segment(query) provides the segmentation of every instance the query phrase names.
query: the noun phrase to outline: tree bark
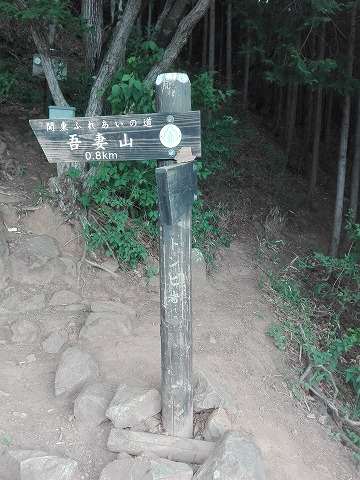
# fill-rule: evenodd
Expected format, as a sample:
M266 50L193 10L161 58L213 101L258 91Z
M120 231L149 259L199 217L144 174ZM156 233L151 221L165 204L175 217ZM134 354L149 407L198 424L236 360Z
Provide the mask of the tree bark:
M321 85L317 88L316 97L316 104L315 117L314 136L312 154L312 158L310 180L308 195L308 202L311 203L315 192L317 182L317 178L319 159L320 147L320 143L322 124L322 105L323 89ZM321 26L320 36L319 53L318 60L324 60L325 44L325 22Z
M247 109L248 105L249 80L250 76L250 62L251 58L249 49L251 40L250 37L250 28L248 28L247 31L247 49L245 54L244 65L243 93L242 104L242 105L245 111Z
M144 81L153 83L159 74L167 71L179 54L186 42L193 28L205 14L213 0L199 0L194 7L181 21L170 43L164 53L163 59L152 68L146 77Z
M210 6L209 15L209 62L208 60L209 70L210 74L212 75L215 70L215 0L213 0Z
M337 184L332 235L329 251L329 256L333 258L337 257L340 243L342 224L342 220L344 200L347 155L348 141L350 122L351 97L349 93L345 95L342 117L340 140L338 165ZM357 2L353 6L351 13L349 39L349 61L346 70L349 77L352 76L353 69L355 37L356 18Z
M349 209L350 207L349 220L350 223L355 223L357 219L358 205L359 195L360 173L360 94L358 94L357 106L356 121L355 145L353 162L352 166L351 189L350 198L350 202Z
M158 34L157 42L159 46L164 47L168 44L173 35L175 30L184 14L193 0L176 0L169 11L168 15L165 17L163 17L161 29Z
M226 17L226 85L228 89L232 89L232 1L228 0L227 6Z
M127 3L123 14L119 20L114 30L111 38L109 47L104 57L96 77L90 93L89 101L85 116L92 116L101 115L103 106L103 96L99 96L99 92L107 83L116 70L125 63L125 54L127 41L137 17L141 6L141 0L130 0Z
M207 69L208 65L208 45L209 25L209 13L208 10L204 16L203 25L202 46L202 63L201 63L203 70Z
M101 53L103 38L103 0L82 0L82 5L81 14L86 21L88 27L92 27L93 31L84 34L83 38L85 58L84 59L85 67L86 71L93 75L95 74Z

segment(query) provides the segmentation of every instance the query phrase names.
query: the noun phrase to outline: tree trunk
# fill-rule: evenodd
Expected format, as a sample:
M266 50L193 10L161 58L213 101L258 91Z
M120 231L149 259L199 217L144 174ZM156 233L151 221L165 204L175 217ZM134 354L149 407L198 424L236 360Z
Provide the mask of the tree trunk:
M291 80L288 85L287 107L287 111L286 118L287 118L285 136L285 154L288 158L288 163L292 166L294 165L294 161L291 158L292 145L295 131L296 115L297 107L298 85L294 80Z
M342 117L338 165L337 186L334 214L333 228L329 252L329 256L333 258L337 257L340 243L342 224L342 220L344 199L347 155L348 141L350 122L351 98L349 93L345 95ZM349 61L346 70L347 75L351 78L353 69L355 36L356 18L357 3L355 3L352 9L351 16L349 38Z
M243 90L243 94L242 105L245 111L247 109L248 105L249 80L250 74L250 53L249 49L251 40L250 37L250 30L248 27L247 34L247 47L245 55L244 64L244 69Z
M325 127L323 143L324 144L321 163L325 166L328 162L328 158L330 149L331 139L332 115L333 108L334 92L332 89L328 93L326 101L326 108Z
M203 70L207 69L208 67L208 46L209 26L209 12L207 11L204 17L203 24L202 48L202 66Z
M197 23L205 14L213 0L198 0L198 1L191 11L182 19L170 43L166 49L163 57L161 61L155 65L153 67L146 77L144 81L153 83L159 74L167 71L179 54L186 42L193 28Z
M104 57L92 87L90 94L89 101L85 116L92 116L101 115L103 106L103 96L99 96L100 91L107 83L116 70L125 63L125 54L127 41L137 17L141 6L141 0L130 0L127 3L123 14L119 20L112 34L109 47Z
M351 185L350 202L349 223L355 223L357 219L358 204L359 194L360 172L360 94L358 94L357 106L356 123L355 143L352 170Z
M308 195L308 201L311 205L313 199L316 187L317 181L317 177L319 160L320 146L320 142L322 126L322 105L323 89L321 85L317 88L316 97L316 105L315 116L314 135L312 157L310 180ZM321 26L319 45L319 54L318 58L320 61L324 59L325 45L325 22Z
M86 71L93 75L95 74L98 64L101 52L103 40L103 4L102 0L82 0L82 6L81 13L83 17L87 22L87 26L92 28L92 31L84 34L83 38L85 58L84 59Z
M169 13L171 9L173 6L175 0L166 0L166 2L163 8L162 12L159 16L156 22L154 29L154 33L153 40L158 41L156 37L163 28L164 21L169 17Z
M227 6L226 19L226 85L228 89L232 89L232 1L228 0Z
M212 1L209 12L209 62L208 60L209 69L210 75L211 73L212 75L215 70L215 0L212 0Z
M158 30L158 35L157 42L159 46L164 47L169 43L169 41L173 36L174 32L189 6L192 2L192 0L176 0L172 6L167 16L163 18L162 23L161 29Z
M278 91L276 107L275 112L276 112L274 116L275 120L274 125L275 123L274 132L274 136L277 137L280 135L280 131L282 122L283 107L284 87L280 85L280 86L277 87Z
M307 86L304 87L305 99L303 102L305 106L304 119L304 136L303 149L297 167L298 171L309 171L310 169L309 155L311 150L311 143L313 140L314 116L314 104L313 93L312 89Z

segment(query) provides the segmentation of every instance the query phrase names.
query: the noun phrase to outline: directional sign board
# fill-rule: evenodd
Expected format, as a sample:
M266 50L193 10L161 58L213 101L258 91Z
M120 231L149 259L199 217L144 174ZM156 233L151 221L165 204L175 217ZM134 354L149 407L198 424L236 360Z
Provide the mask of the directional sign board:
M110 161L171 159L178 155L181 149L188 151L195 157L201 157L200 111L189 111L189 112L169 114L165 113L139 114L114 116L80 117L57 119L30 120L30 124L47 158L50 163L80 162L103 162Z

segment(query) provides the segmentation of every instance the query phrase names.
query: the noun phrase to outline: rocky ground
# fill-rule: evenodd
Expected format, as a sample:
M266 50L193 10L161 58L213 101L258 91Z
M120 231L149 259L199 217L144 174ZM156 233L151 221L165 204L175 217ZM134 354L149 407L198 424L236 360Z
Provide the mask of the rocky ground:
M54 169L48 165L31 137L25 117L10 129L6 128L6 118L0 138L7 148L1 153L2 179L0 190L0 451L0 480L22 479L10 466L19 464L11 450L36 450L77 462L80 479L98 480L104 468L117 458L117 452L110 451L107 444L110 432L116 425L114 418L104 418L105 405L120 388L161 391L161 380L158 289L155 278L148 284L140 271L122 272L111 262L85 254L79 226L65 218L47 198L44 188ZM354 480L359 478L359 470L352 461L352 453L329 435L311 397L306 396L297 386L297 377L266 333L268 326L277 320L271 300L259 288L253 245L246 236L238 236L229 247L219 252L216 271L205 279L200 267L194 273L193 323L194 333L194 370L212 379L215 390L225 391L234 404L228 412L231 428L246 433L260 449L267 480ZM79 397L85 385L99 385L102 393L102 409L97 417L89 407L82 409ZM134 430L160 432L159 415L152 412L152 420L145 425L142 421ZM207 414L196 416L195 428L198 438L203 434Z

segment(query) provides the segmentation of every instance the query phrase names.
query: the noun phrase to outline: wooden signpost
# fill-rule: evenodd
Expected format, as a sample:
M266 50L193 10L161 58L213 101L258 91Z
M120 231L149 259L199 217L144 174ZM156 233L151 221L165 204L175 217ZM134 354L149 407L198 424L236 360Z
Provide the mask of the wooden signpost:
M191 87L187 74L168 73L157 76L156 85L157 114L129 115L30 120L30 124L49 162L56 163L75 163L134 160L158 160L156 175L159 203L159 238L161 337L162 375L162 416L163 428L168 434L180 437L193 438L192 345L191 256L191 210L196 194L197 167L194 159L201 155L200 112L191 112Z

